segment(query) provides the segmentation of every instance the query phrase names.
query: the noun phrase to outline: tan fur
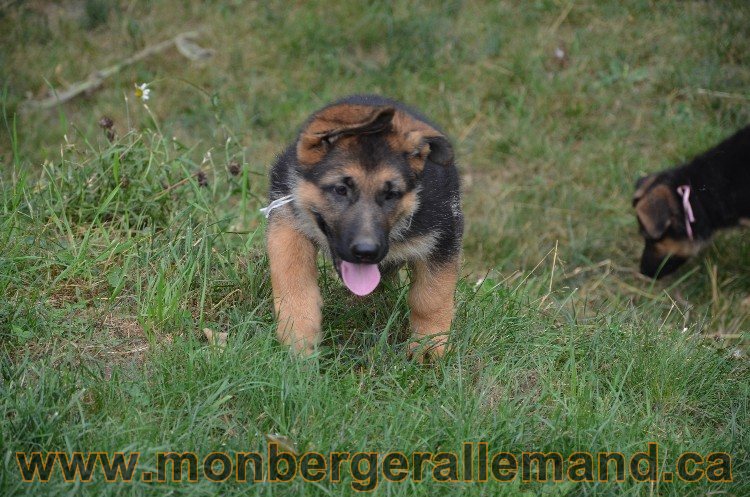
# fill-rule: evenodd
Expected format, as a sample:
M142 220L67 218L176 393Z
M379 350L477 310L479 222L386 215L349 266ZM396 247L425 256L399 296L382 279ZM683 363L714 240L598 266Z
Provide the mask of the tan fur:
M302 180L298 184L294 192L294 197L298 205L308 208L313 208L317 210L323 209L326 203L323 193L318 186L311 182Z
M327 212L328 204L321 189L313 183L303 180L299 180L293 190L294 192L295 204L298 208L300 213L300 219L290 218L290 225L298 231L307 235L310 239L315 240L327 253L328 247L324 234L316 227L316 223L313 211L319 212L325 217L330 216Z
M692 241L687 239L683 240L675 240L670 238L666 238L655 243L655 248L658 254L663 257L670 255L686 258L694 256L698 254L705 244L698 241Z
M315 115L302 133L297 144L297 156L300 163L305 166L311 166L323 159L327 150L324 140L327 137L343 133L351 132L359 128L364 128L374 123L378 118L393 114L394 108L387 106L375 107L371 106L348 104L340 104L321 111Z
M395 226L397 222L405 217L410 216L415 213L419 204L416 193L415 191L411 191L403 195L396 209L389 219L389 228Z
M635 207L636 213L646 232L652 238L657 239L661 237L672 222L673 213L678 212L678 205L674 195L666 185L657 185L638 201Z
M739 220L739 224L744 227L750 227L750 218L742 218Z
M360 164L356 162L352 162L328 172L321 178L320 182L321 184L334 183L339 183L346 177L350 177L358 185L364 181L366 177L366 172Z
M268 229L267 242L273 291L274 307L278 322L277 335L281 342L306 355L310 354L321 339L321 308L322 302L317 280L316 250L312 242L291 226L286 218L278 216L270 221Z
M426 159L430 152L430 145L424 140L431 137L443 136L442 134L424 122L415 119L402 111L397 110L394 115L392 122L394 133L388 137L389 144L395 150L403 151L409 155L409 162L413 170L419 173L423 170Z
M433 233L412 237L404 241L399 240L391 242L390 248L384 262L395 264L400 264L408 261L412 261L420 259L426 260L428 256L433 250L437 242L437 236Z
M454 311L454 294L458 277L459 264L457 259L440 267L431 266L421 260L413 264L413 279L408 299L411 311L411 321L413 341L410 345L410 351L421 355L416 359L421 359L426 355L435 358L441 357L445 352Z
M358 188L368 195L373 196L382 190L387 182L390 182L394 187L403 189L406 185L404 184L403 179L399 172L384 164L374 171L368 171L359 163L353 162L336 169L324 175L320 180L321 184L341 182L345 177L351 178Z
M374 196L383 190L387 182L389 182L396 188L405 188L402 177L399 173L386 165L384 165L372 172L365 174L363 180L358 184L361 189L369 194Z

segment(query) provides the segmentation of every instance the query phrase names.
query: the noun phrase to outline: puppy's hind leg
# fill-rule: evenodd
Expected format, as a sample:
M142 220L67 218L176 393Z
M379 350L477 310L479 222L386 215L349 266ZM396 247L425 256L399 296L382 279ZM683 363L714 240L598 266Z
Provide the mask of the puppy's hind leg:
M410 354L419 353L418 360L422 360L426 354L433 358L441 357L445 352L454 312L454 296L459 270L459 262L457 256L454 260L438 265L433 265L424 261L418 261L413 266L412 284L408 299L411 312L412 342L409 347Z
M321 308L322 302L317 280L316 248L310 240L294 228L283 218L272 219L267 230L267 244L270 266L275 313L278 320L277 336L281 342L292 347L296 351L305 355L310 355L321 340Z

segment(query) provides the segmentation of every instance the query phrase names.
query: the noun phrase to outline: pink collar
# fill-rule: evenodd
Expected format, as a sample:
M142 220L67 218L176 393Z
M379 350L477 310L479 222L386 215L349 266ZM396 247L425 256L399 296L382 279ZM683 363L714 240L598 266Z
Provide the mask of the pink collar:
M690 240L694 239L691 223L695 223L695 219L690 200L691 187L688 185L682 185L677 188L677 193L681 196L685 219L685 225L688 236Z

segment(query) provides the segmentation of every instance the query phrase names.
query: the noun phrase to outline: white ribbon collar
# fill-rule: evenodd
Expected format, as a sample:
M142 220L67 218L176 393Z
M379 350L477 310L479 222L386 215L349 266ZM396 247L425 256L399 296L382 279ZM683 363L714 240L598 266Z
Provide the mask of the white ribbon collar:
M282 206L293 201L293 196L290 194L272 201L269 205L263 208L259 209L262 214L267 218L268 218L272 210Z

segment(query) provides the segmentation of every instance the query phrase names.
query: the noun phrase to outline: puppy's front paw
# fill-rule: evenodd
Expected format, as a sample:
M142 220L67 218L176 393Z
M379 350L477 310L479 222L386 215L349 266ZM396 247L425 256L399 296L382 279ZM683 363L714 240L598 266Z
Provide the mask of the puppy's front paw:
M443 334L426 337L413 337L413 341L408 346L408 357L420 363L424 363L428 360L433 362L441 358L445 353L447 349L447 333Z
M319 329L313 326L301 329L280 324L277 329L277 335L281 343L291 348L293 352L303 357L308 357L312 355L321 341L322 335Z
M317 349L318 343L311 343L304 341L297 341L292 345L291 350L298 356L303 358L307 358L313 356Z

